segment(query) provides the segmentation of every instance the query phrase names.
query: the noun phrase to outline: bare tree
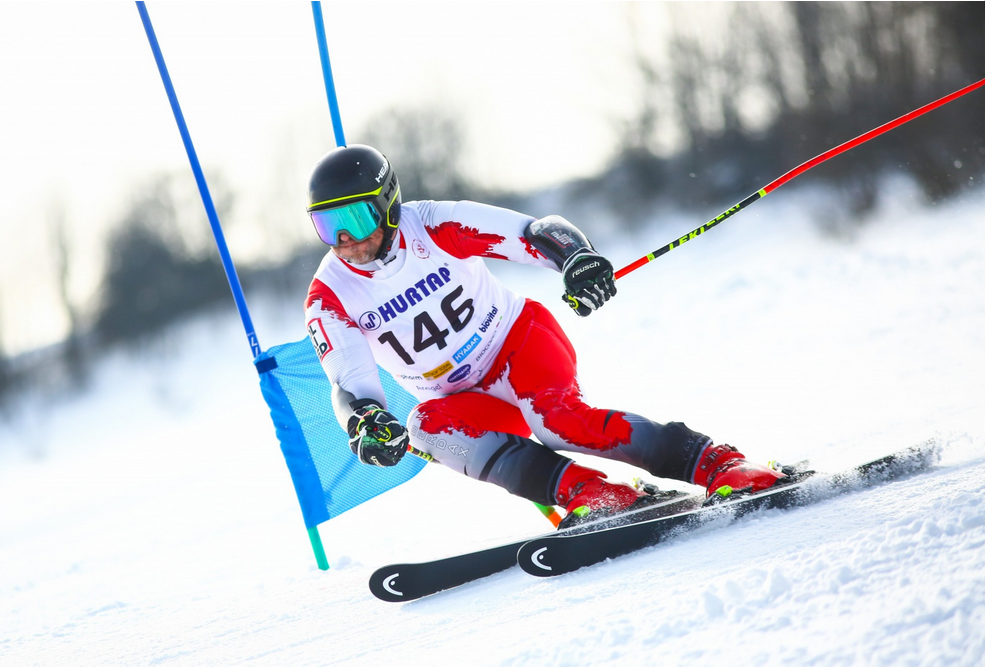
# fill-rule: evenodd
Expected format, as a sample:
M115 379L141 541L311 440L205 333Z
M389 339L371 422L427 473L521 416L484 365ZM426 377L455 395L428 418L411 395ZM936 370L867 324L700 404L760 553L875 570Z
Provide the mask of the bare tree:
M74 384L82 384L85 375L84 358L81 341L82 337L82 325L79 310L72 297L70 287L71 259L71 247L68 233L65 201L56 197L51 202L48 215L49 229L56 271L56 284L61 305L69 324L69 330L62 349L62 356L69 379Z

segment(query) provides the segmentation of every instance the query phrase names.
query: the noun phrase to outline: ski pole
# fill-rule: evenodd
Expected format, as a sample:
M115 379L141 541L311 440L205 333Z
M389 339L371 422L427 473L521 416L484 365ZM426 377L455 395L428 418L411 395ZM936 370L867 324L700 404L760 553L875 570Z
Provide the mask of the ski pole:
M675 240L615 272L615 278L618 279L707 231L801 174L833 157L849 150L972 91L985 85L985 78L948 95L897 118L819 155L788 172L696 229Z
M407 451L413 455L418 457L428 462L436 461L432 455L418 449L409 444L407 445Z
M534 504L552 524L556 529L562 520L560 514L556 511L554 507L542 505L538 503L534 502Z
M534 504L537 508L556 528L563 519L553 507L544 505L534 502ZM431 463L435 461L433 456L414 447L408 443L407 451L411 454Z

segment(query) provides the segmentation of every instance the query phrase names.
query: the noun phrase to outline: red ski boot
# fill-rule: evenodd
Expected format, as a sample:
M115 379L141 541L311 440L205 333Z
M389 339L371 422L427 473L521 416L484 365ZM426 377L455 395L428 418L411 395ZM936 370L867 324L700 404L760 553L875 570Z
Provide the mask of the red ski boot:
M557 528L562 529L629 509L638 499L647 495L624 483L610 483L603 480L607 476L602 472L571 463L566 469L559 482L556 497L557 503L565 507L567 514Z
M707 487L706 495L710 498L716 494L721 497L727 497L734 493L755 493L772 487L777 481L786 477L783 473L745 460L745 456L729 445L719 445L711 444L706 448L695 469L692 482L696 485Z

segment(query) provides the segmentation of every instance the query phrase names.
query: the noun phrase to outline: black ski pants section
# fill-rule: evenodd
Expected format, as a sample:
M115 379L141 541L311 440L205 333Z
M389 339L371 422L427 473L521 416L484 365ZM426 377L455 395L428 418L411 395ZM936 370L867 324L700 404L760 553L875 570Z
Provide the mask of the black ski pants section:
M414 446L432 455L437 461L454 470L475 479L495 484L513 494L544 505L555 505L559 481L571 459L529 438L514 434L492 431L466 433L461 430L446 428L437 433L430 433L421 427L420 413L416 409L410 415L409 426ZM704 449L711 442L709 438L686 427L683 423L673 422L662 425L631 414L627 414L634 429L631 443L607 450L574 450L631 464L659 477L691 482L695 465Z

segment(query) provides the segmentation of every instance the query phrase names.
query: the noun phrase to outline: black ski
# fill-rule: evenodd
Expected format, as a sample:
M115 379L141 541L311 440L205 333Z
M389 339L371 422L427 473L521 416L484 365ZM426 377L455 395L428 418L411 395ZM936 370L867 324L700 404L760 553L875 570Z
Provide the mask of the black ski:
M527 541L517 552L517 560L523 570L531 575L543 577L555 576L642 549L715 520L730 520L757 510L803 506L831 496L897 478L929 468L940 457L937 442L931 441L862 465L846 472L832 475L817 474L752 495L747 495L665 517L592 531L547 535Z
M371 592L381 600L392 602L403 602L413 600L461 585L509 569L517 564L517 552L530 538L513 543L427 562L387 565L375 571L369 581ZM635 511L551 534L565 534L581 532L606 526L621 525L648 520L700 507L704 496L673 492L657 492L666 496L661 502Z
M432 561L417 563L387 565L375 571L369 581L370 590L379 599L391 602L401 602L413 600L506 570L516 565L518 550L526 541L518 542Z

